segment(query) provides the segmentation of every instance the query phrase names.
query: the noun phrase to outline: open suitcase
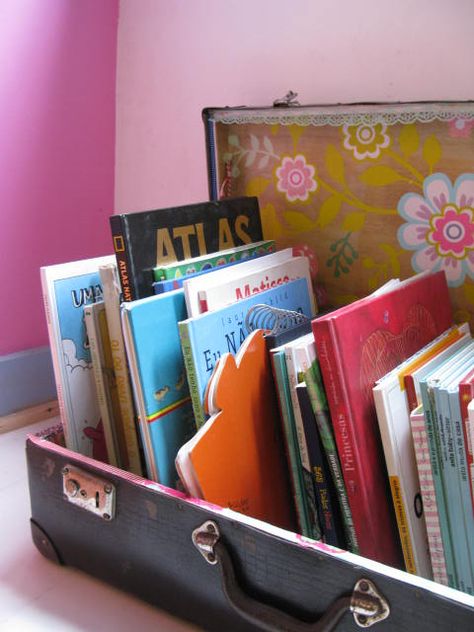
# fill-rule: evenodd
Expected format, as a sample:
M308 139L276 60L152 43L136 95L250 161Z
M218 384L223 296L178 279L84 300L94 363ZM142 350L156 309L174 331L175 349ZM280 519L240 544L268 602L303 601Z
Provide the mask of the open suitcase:
M421 620L427 630L474 630L474 598L468 595L215 506L65 449L54 433L44 438L29 436L26 447L28 463L33 539L41 553L55 562L74 566L208 630L354 630L375 625L377 629L396 632L415 629ZM472 167L474 156L474 106L470 104L417 104L304 107L292 104L292 95L269 108L215 108L204 110L211 197L259 195L265 234L282 246L292 244L316 254L319 267L317 293L321 305L342 303L366 294L392 276L408 276L433 259L421 243L407 243L402 223L411 223L403 205L413 195L431 194L429 187L439 185L452 197L445 202L472 207L472 200L455 198ZM468 242L457 253L457 267L451 262L454 245L438 244L434 265L447 269L457 319L471 318L473 297Z

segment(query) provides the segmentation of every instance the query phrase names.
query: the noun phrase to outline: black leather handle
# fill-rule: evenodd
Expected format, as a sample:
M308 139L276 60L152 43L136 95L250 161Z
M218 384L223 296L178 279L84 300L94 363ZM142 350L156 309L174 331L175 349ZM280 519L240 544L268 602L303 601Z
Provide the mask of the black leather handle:
M279 632L283 631L300 632L332 632L345 614L351 612L357 625L361 627L368 627L388 617L390 612L389 605L371 581L363 578L357 582L351 595L345 595L337 599L317 620L310 622L299 619L279 609L250 597L240 586L236 576L231 556L226 546L220 539L220 535L216 523L209 521L193 532L193 542L209 564L215 565L220 574L223 592L232 608L244 619L259 627L266 632Z

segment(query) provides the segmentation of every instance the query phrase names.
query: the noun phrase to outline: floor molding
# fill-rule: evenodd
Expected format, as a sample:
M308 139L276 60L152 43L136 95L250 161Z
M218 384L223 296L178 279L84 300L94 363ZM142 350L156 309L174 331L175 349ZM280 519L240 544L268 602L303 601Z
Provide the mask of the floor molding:
M0 434L12 431L50 418L57 417L59 414L59 408L57 400L51 400L51 401L36 405L16 412L11 414L0 417Z

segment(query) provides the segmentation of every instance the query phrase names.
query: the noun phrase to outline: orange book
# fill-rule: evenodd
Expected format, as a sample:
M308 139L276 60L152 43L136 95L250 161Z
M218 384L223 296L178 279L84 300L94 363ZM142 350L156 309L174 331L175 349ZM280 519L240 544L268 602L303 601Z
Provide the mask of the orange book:
M288 477L269 358L262 330L256 330L249 335L235 356L227 352L220 358L209 381L205 401L210 417L191 440L179 450L176 461L177 468L183 483L190 494L290 530L295 529L293 502L290 494Z

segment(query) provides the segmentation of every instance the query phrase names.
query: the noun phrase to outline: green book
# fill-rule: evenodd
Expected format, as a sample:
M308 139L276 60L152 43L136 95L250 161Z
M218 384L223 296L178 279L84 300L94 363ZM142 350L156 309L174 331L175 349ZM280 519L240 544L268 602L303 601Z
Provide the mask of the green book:
M271 358L282 425L283 434L289 469L290 478L297 517L300 528L301 534L307 537L318 539L322 538L319 527L316 532L310 518L310 511L304 477L295 425L287 375L286 363L284 350L277 348L271 350Z
M355 553L359 552L355 530L339 459L331 425L329 410L320 372L318 361L316 359L305 373L304 377L316 420L322 444L325 451L331 474L336 489L344 531L349 551Z
M183 277L198 272L215 268L222 265L247 259L253 257L271 253L275 251L275 243L272 239L245 244L237 247L219 251L157 267L153 269L154 281L170 280Z

